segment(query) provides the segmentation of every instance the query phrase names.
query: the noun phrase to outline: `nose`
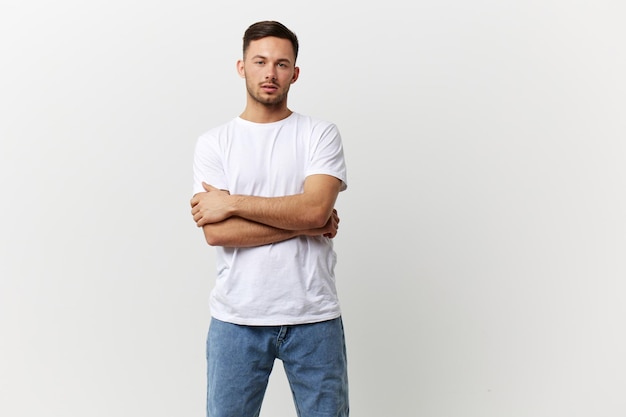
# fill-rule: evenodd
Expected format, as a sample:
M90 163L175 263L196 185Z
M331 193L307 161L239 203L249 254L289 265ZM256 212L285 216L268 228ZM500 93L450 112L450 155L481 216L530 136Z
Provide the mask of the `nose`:
M276 76L275 72L272 70L265 76L266 80L271 81L275 81L277 79Z

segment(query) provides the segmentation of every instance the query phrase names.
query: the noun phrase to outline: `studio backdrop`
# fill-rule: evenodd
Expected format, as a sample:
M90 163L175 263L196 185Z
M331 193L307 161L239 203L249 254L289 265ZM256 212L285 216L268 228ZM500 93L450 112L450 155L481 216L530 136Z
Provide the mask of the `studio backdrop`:
M245 87L235 70L244 30L256 20L279 20L295 31L300 40L300 79L290 88L290 109L336 123L342 135L348 170L348 188L336 202L342 222L334 244L338 255L336 276L347 338L352 415L360 417L621 417L626 415L626 305L626 105L625 6L616 1L390 1L383 3L318 1L314 3L259 2L23 1L7 0L0 5L0 415L9 417L205 416L205 341L209 320L208 297L215 278L214 249L209 247L190 216L193 147L199 134L240 114L245 104ZM296 417L288 385L278 361L260 414L265 417Z

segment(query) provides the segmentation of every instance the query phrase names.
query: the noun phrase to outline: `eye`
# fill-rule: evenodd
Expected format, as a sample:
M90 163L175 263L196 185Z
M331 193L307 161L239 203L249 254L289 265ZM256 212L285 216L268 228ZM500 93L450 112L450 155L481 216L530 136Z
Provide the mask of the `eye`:
M257 65L263 65L264 63L264 61L260 60L253 62Z

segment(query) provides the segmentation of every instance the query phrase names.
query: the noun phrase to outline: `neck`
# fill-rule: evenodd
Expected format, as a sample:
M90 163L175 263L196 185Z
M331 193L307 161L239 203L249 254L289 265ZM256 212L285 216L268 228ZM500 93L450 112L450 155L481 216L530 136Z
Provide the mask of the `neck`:
M244 111L240 114L240 118L257 123L269 123L282 120L290 116L293 112L288 108L287 109L286 102L276 106L265 105L258 103L248 103Z

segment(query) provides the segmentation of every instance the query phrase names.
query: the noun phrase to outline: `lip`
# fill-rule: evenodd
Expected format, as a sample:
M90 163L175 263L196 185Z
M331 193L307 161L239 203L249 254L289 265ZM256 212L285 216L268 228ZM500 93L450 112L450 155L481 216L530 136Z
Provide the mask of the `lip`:
M274 84L262 84L260 88L267 92L273 92L277 90L278 90L278 86Z

